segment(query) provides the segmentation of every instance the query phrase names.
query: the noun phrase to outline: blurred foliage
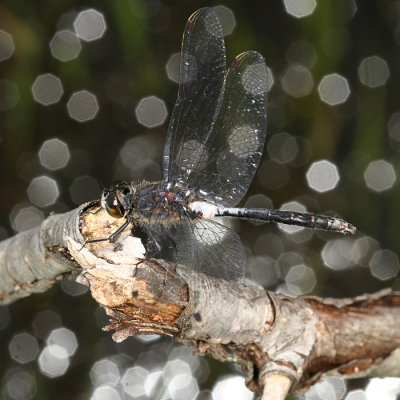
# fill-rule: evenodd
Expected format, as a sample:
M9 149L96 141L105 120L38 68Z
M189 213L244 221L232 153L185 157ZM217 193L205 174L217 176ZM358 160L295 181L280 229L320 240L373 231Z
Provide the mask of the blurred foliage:
M155 95L164 100L170 113L176 97L177 85L166 78L165 66L171 54L179 51L183 29L188 16L199 7L217 5L200 1L159 1L155 0L79 1L74 0L52 1L2 0L0 4L0 28L12 35L16 50L9 60L0 62L0 79L9 79L17 85L20 97L16 107L0 112L0 224L4 236L14 234L10 221L10 213L15 205L29 202L27 187L34 176L47 175L57 180L61 193L57 205L42 210L46 214L53 210L61 212L75 207L68 190L76 177L89 175L106 186L116 179L131 178L136 174L117 167L118 151L128 138L141 137L157 149L154 160L157 165L136 178L157 179L161 177L160 160L167 124L149 130L136 122L133 110L143 96ZM284 131L309 141L312 157L297 167L287 166L290 178L285 186L267 192L256 175L247 197L264 192L277 208L284 202L297 199L313 211L331 210L356 225L360 232L377 240L381 247L398 253L400 249L400 229L399 184L386 192L376 193L367 188L362 174L370 161L383 158L399 170L399 146L392 146L388 136L387 123L391 115L399 109L398 95L400 54L396 38L396 28L400 15L398 2L380 0L359 2L353 16L354 1L320 1L313 15L298 20L286 13L282 1L245 2L232 0L224 3L235 14L237 27L226 39L228 61L242 51L253 49L263 53L276 81L270 93L268 136ZM113 344L109 334L102 333L96 319L104 323L105 317L87 294L76 298L70 297L58 287L46 293L30 297L9 307L11 322L8 328L0 331L0 378L13 363L9 357L7 346L15 331L31 330L32 317L41 309L50 308L59 312L65 325L77 333L80 349L66 375L54 380L42 377L35 362L27 366L37 376L38 398L88 399L92 390L88 373L95 360L117 353L128 353L136 359L146 346L133 339L121 344ZM315 234L310 241L285 245L286 250L307 252L310 265L317 273L318 283L314 293L323 295L350 296L392 285L393 280L382 282L372 276L368 267L358 266L334 273L324 267L319 253L326 241L334 238L333 234ZM79 58L63 63L52 57L48 44L57 29L69 27L78 12L92 7L104 14L108 29L101 40L84 43ZM315 48L316 61L311 68L314 85L310 95L294 99L282 90L280 79L288 64L287 51L291 43L303 39ZM305 175L311 162L325 158L337 164L342 179L335 190L318 194L308 187ZM67 168L52 172L41 167L36 156L44 140L55 137L65 140L74 156ZM351 90L350 98L343 104L333 107L322 102L318 95L317 86L323 75L337 73L347 77ZM65 106L72 93L84 88L97 96L100 109L96 119L80 124L69 117ZM65 92L57 104L44 107L33 100L31 86L37 76L49 72L59 76ZM360 84L358 68L363 57L378 55L387 61L391 73L387 84L373 89ZM273 225L256 226L244 223L238 225L245 244L251 250L258 236L266 232L286 236ZM232 369L213 362L211 376L201 387L212 385L219 375ZM265 151L264 162L269 158Z

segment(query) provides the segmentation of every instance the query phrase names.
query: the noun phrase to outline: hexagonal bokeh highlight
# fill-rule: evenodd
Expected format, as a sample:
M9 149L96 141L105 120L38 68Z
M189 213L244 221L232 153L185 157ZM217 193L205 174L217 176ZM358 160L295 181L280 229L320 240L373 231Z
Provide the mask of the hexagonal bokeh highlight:
M376 192L380 192L388 190L392 188L397 178L396 173L392 164L382 159L370 162L364 173L364 179L368 188Z
M9 346L9 351L11 358L21 364L24 364L34 360L37 356L39 352L39 346L36 338L32 335L28 333L24 332L15 335L11 340Z
M7 32L3 30L0 30L0 62L8 59L11 57L15 50L15 48L12 36Z
M393 400L397 399L400 392L400 379L396 377L387 377L385 378L374 378L370 379L365 389L366 399L369 400Z
M4 378L4 385L2 385L2 393L4 396L6 398L18 400L27 399L25 400L37 398L36 397L37 388L36 383L36 379L31 372L29 372L25 369L20 368L16 367L7 369Z
M47 176L40 176L33 179L28 187L27 191L30 201L34 204L39 207L46 207L51 205L55 203L60 194L57 182L53 179Z
M226 376L216 382L212 390L212 399L233 399L250 400L254 398L254 394L245 386L245 381L243 377L235 375Z
M37 226L43 221L44 217L43 213L35 207L31 206L25 206L17 205L12 209L10 216L11 222L13 229L19 232L25 231Z
M216 13L217 14L221 24L224 36L230 35L232 33L236 26L236 22L235 17L233 11L229 8L223 5L219 5L214 7L213 8L213 9Z
M37 77L34 82L31 88L34 100L43 105L47 106L58 102L63 94L63 89L62 84L60 79L54 75L50 73L46 73Z
M302 65L298 64L294 64L289 67L285 72L281 80L282 86L286 93L293 97L297 98L302 97L308 95L311 91L313 87L314 83L310 70Z
M19 92L17 85L13 82L9 80L5 79L0 79L0 111L8 110L14 108L20 99Z
M323 77L318 87L319 96L322 101L332 106L334 106L345 102L350 94L350 88L347 79L340 75L335 73Z
M78 347L78 344L76 336L74 332L64 327L60 327L53 330L49 335L47 339L47 345L57 345L65 349L67 355L70 356L74 355Z
M314 11L317 5L316 0L283 0L284 5L287 13L292 16L298 18L302 18L311 15Z
M73 93L69 100L67 104L68 113L72 119L74 119L79 122L85 122L94 119L97 114L99 110L99 106L95 95L86 90L84 90Z
M347 397L346 395L345 400L367 400L367 397L364 391L359 389L357 390L355 390L348 392Z
M122 386L125 393L133 397L140 397L146 395L144 386L147 376L148 378L149 373L145 368L137 366L127 369L125 373L121 379Z
M90 400L121 400L122 398L118 390L112 387L108 386L99 386L101 387L96 387L92 394L90 398Z
M42 351L38 359L38 362L40 370L43 374L51 378L53 378L64 375L68 368L69 368L70 362L67 352L63 347L56 345L47 345Z
M180 53L173 53L169 58L167 62L165 67L168 78L172 81L176 83L179 83L180 70Z
M321 257L325 265L329 268L336 271L346 269L354 265L352 250L353 252L353 243L352 239L345 239L341 238L328 241L323 248L321 252Z
M163 100L155 96L149 96L141 99L136 108L135 111L138 122L144 126L150 128L156 127L162 125L166 119L168 114L166 106Z
M311 292L314 288L316 284L316 279L314 271L310 268L303 264L299 264L291 267L286 276L285 281L287 286L291 292L297 295L305 294Z
M172 377L172 379L168 383L168 390L171 399L196 399L199 390L197 382L191 374L187 374L183 373L184 374L178 374Z
M38 312L35 316L32 322L32 326L34 334L38 337L42 339L46 339L51 331L56 328L62 326L62 321L60 315L52 310L48 309L45 309Z
M62 30L55 33L49 43L50 50L52 55L59 60L63 62L69 61L78 57L82 47L79 39L75 33L69 30Z
M119 369L117 364L111 360L107 359L103 359L96 362L92 367L90 373L90 377L93 385L95 386L108 385L113 386L117 385L120 379L120 374Z
M372 275L381 280L386 280L394 278L398 274L400 267L398 258L396 254L389 250L385 249L383 250L379 250L375 252L370 261L369 265Z
M44 141L40 149L38 154L41 165L50 170L54 171L65 167L68 163L70 159L70 152L67 144L63 141L59 139L55 138Z
M83 40L88 42L100 39L104 34L107 28L105 20L103 15L98 11L94 9L89 9L80 12L77 16L74 22L74 28L77 36Z
M375 88L384 85L387 81L390 75L389 68L387 62L383 59L377 56L371 56L363 59L360 64L358 70L359 78L362 83L367 86L371 88Z
M318 192L326 192L332 190L336 187L340 180L340 176L336 165L331 162L327 160L321 160L313 163L309 168L306 174L306 177L309 187Z
M268 152L270 159L271 159L281 164L285 164L290 162L294 160L297 155L299 150L298 145L294 137L285 132L281 132L272 136L267 145Z

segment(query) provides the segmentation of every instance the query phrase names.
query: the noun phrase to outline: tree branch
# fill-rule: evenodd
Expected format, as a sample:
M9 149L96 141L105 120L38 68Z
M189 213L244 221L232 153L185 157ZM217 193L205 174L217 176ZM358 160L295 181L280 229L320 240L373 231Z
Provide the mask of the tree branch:
M235 362L241 365L249 388L266 398L280 400L290 391L304 391L323 376L332 374L346 378L374 376L400 376L400 295L384 291L351 299L324 299L314 296L304 296L295 299L266 291L262 287L218 280L179 265L172 265L160 260L144 260L145 250L139 238L134 238L128 228L119 237L116 243L104 242L89 244L82 248L83 241L107 237L124 222L110 218L105 212L82 214L84 207L61 216L53 216L46 220L40 228L19 235L0 244L0 273L11 276L5 284L1 279L0 298L5 304L32 292L45 290L58 278L81 271L78 281L89 285L93 297L112 319L105 330L114 330L113 339L119 342L132 335L141 334L160 334L173 337L178 341L191 345L197 354L208 354L221 361ZM24 243L23 251L16 252L18 243Z

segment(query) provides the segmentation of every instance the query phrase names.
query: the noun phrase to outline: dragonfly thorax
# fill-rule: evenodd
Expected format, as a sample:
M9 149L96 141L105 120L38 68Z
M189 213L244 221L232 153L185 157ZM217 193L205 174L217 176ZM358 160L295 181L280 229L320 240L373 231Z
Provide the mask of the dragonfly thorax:
M132 212L136 218L143 219L154 222L162 222L166 220L170 222L184 218L188 218L192 219L196 218L196 214L190 210L189 203L194 200L192 192L179 186L164 182L159 182L155 183L148 183L137 186L134 194Z

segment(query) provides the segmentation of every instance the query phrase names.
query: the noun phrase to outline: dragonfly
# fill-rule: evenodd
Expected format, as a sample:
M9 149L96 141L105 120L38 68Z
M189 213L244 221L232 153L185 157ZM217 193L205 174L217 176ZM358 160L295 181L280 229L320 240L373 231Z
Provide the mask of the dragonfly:
M221 24L214 10L210 8L201 8L189 17L184 31L181 52L179 90L168 128L162 160L163 181L134 184L120 182L103 191L100 204L113 218L126 218L122 226L108 238L90 241L115 240L131 223L146 243L146 256L150 258L160 258L180 263L212 276L227 280L244 280L246 264L245 252L238 234L222 223L222 217L232 217L288 224L354 234L357 228L342 219L310 213L305 213L272 209L235 208L247 191L260 162L266 137L268 77L266 64L261 54L255 51L246 51L235 58L226 72L226 60L224 39Z

